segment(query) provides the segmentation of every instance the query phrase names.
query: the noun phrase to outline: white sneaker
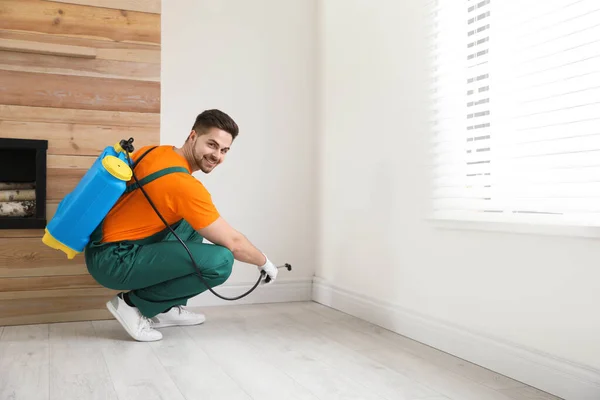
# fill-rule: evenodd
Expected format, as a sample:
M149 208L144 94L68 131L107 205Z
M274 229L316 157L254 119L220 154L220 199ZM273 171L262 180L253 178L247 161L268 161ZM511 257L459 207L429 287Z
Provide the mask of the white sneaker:
M159 314L150 319L153 328L162 328L172 326L185 326L201 324L205 321L205 317L203 314L190 312L182 306L173 306L168 312Z
M107 308L133 339L144 342L161 340L163 336L159 331L152 329L150 320L142 315L137 308L129 306L118 294L106 303Z

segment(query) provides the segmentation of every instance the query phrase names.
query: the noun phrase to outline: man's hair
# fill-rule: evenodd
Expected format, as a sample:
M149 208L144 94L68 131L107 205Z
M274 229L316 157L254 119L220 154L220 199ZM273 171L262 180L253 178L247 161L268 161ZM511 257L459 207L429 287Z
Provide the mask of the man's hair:
M235 139L239 132L238 124L227 114L217 109L213 109L211 110L205 110L197 116L192 129L196 131L198 135L203 135L209 128L217 128L225 131L231 134L232 138Z

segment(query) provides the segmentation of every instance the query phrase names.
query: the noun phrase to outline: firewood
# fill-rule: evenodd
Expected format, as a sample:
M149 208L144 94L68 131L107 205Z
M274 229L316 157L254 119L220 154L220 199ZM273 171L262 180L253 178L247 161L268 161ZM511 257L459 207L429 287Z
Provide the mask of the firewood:
M35 183L31 182L20 183L18 182L0 182L0 190L6 190L27 189L34 189L35 187Z
M22 190L16 189L18 190L0 190L0 202L24 201L25 200L36 200L36 194L34 189L30 189Z
M5 217L25 217L34 216L36 209L36 201L15 201L13 202L0 202L0 216Z

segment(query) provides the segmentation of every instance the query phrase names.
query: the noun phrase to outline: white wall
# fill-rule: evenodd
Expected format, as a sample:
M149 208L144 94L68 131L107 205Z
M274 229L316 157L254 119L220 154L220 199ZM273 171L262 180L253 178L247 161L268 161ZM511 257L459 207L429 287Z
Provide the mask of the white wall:
M244 234L277 264L292 263L293 272L281 271L279 281L304 280L310 284L315 262L313 232L316 224L314 182L316 156L314 151L316 54L315 44L316 4L315 0L252 0L179 0L162 2L162 75L161 144L181 145L189 133L196 115L206 109L219 108L233 117L240 127L240 132L225 162L209 175L195 174L209 189L222 216ZM258 276L255 268L236 262L233 273L225 285L245 284L254 281ZM241 294L241 289L237 288L224 295Z
M197 175L210 189L222 214L278 263L291 262L296 270L290 274L282 272L281 281L310 278L316 270L318 281L413 312L427 320L444 322L468 331L564 360L596 374L600 366L600 290L600 242L591 239L441 230L426 221L428 192L425 49L422 1L328 0L317 4L316 0L206 0L163 1L162 143L182 144L197 113L208 108L220 108L232 115L241 127L241 133L227 161L209 176ZM252 268L236 268L227 285L252 281L256 275ZM315 55L316 33L320 34L320 53ZM415 338L427 342L427 336Z
M428 182L427 150L424 1L389 1L329 0L322 3L319 26L322 33L320 58L322 111L320 121L320 245L316 275L325 283L398 306L432 320L439 320L482 335L504 341L587 367L600 370L600 240L557 236L518 235L506 233L436 229L427 219Z

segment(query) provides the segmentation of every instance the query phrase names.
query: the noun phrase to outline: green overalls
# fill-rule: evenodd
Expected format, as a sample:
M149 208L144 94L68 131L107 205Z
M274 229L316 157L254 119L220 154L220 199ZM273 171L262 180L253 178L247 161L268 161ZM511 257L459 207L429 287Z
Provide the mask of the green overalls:
M186 250L168 228L144 239L118 242L101 243L103 221L93 233L85 250L85 259L89 273L99 284L110 289L130 291L129 298L144 316L150 318L174 306L187 304L187 300L203 292L207 289L198 276ZM211 288L219 285L226 281L231 273L234 260L233 253L223 246L203 243L203 237L183 219L171 226L192 253L205 281ZM142 186L154 180L171 173L189 173L186 169L179 167L170 167L153 173L139 181ZM127 187L126 194L139 188L135 183Z

